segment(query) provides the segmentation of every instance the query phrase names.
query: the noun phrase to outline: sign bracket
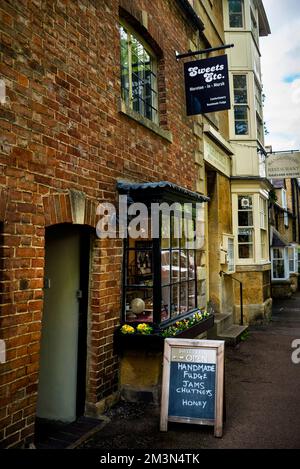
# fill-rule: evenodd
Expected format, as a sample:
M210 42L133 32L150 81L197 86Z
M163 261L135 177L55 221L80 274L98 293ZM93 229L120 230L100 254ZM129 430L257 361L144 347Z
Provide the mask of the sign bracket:
M175 50L176 60L178 60L187 57L204 54L208 53L208 54L213 52L225 49L234 47L234 44L227 44L229 45L216 46L218 47L204 49L202 50L194 51L190 51L186 53L181 53L181 54L176 51Z

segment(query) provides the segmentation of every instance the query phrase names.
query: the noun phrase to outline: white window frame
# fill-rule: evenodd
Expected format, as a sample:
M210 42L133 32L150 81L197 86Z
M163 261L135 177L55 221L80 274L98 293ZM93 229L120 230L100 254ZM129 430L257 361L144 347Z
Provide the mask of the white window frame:
M297 273L298 271L298 247L293 245L288 247L288 255L289 269L289 273ZM291 270L290 266L290 263L293 262L293 266Z
M230 234L223 234L222 240L221 251L221 264L226 265L226 273L230 274L235 272L236 270L235 253L235 239L234 235Z
M244 0L241 0L242 12L242 26L231 26L230 23L230 17L231 15L229 1L228 2L228 24L230 29L237 30L241 30L245 28L245 9ZM231 13L234 14L234 13L235 12Z
M239 72L241 73L233 73L232 76L233 101L233 128L235 137L240 138L245 138L245 136L249 136L250 134L250 123L249 102L249 90L248 73L243 73ZM234 77L239 76L245 77L247 98L245 103L236 103L235 100L235 90L239 90L241 88L235 88ZM238 122L235 117L235 111L236 107L237 109L239 108L246 109L247 123L247 133L236 133L236 122Z
M226 256L227 264L227 273L234 273L236 269L235 262L235 254L234 237L232 236L228 236L227 239L227 252ZM231 248L228 247L231 246ZM231 267L232 265L232 269Z
M288 280L289 278L289 267L288 252L287 247L275 247L271 248L271 269L272 281L281 281ZM284 262L284 277L274 277L274 270L273 265L275 260L283 260ZM274 250L276 249L283 250L283 257L274 257Z
M254 194L250 194L246 193L248 194L237 194L237 257L240 262L247 261L255 259L255 251L256 247L255 238L256 235L255 230L255 219L254 210L255 196ZM239 225L239 212L243 212L243 210L239 210L238 206L239 202L239 197L246 198L251 198L252 202L252 206L251 209L244 211L251 211L252 213L252 225L247 226ZM252 242L246 243L239 242L239 238L240 230L242 230L243 229L247 229L252 230ZM244 258L239 256L239 246L246 244L252 245L252 256L250 257Z

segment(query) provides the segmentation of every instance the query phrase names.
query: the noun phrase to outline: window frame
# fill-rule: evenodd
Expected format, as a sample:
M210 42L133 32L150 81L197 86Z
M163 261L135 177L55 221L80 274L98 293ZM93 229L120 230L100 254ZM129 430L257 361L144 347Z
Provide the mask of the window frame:
M272 281L285 281L289 279L289 273L288 254L287 247L272 247L271 250L271 277ZM274 261L283 261L284 271L284 277L274 277ZM274 250L282 250L283 252L283 256L281 257L274 257Z
M249 94L248 73L232 73L233 99L233 117L234 135L237 137L241 137L243 138L250 135L250 126L249 103ZM241 88L235 87L235 77L245 77L245 88ZM237 91L246 91L246 102L236 102ZM237 133L237 126L238 122L245 122L247 126L247 133ZM243 109L246 113L246 119L236 119L236 111L239 109Z
M119 21L120 52L120 67L121 89L121 98L125 105L129 107L130 110L138 114L141 118L146 119L150 122L159 125L158 89L158 78L157 74L158 68L158 59L152 48L134 28L122 18ZM150 73L154 78L150 85L151 91L151 104L146 105L151 108L151 112L155 115L151 118L146 115L146 107L144 99L137 97L143 101L143 112L134 108L133 83L132 74L133 76L132 63L132 35L143 48L150 57ZM127 48L128 66L128 100L124 95L124 90L126 89L123 85L122 72L124 67L122 63L122 51L121 28L125 30L127 34L126 44Z
M228 2L228 24L230 29L233 29L240 30L245 28L245 13L244 0L239 0L241 5L241 13L232 12L230 9L230 0ZM241 17L242 21L242 25L240 26L231 26L231 16L233 16L234 15L238 15Z
M255 256L255 230L254 207L254 194L237 194L237 259L240 261L250 260L254 260ZM240 225L239 216L239 212L252 212L252 225ZM243 229L252 230L252 242L239 242L240 230ZM239 209L239 198L251 198L252 204L251 209L247 210ZM241 245L252 245L252 256L246 257L240 257L239 252L240 254L240 249L239 249Z
M142 290L145 289L152 289L153 308L152 317L152 321L147 320L143 320L143 322L153 323L157 327L164 328L173 323L189 316L199 309L198 302L198 281L197 254L203 252L203 249L180 247L181 238L179 238L179 253L183 250L187 251L188 260L190 251L194 251L194 277L190 279L189 272L187 278L181 281L181 258L179 254L179 282L172 282L171 274L172 262L172 252L178 248L172 249L172 222L171 224L169 248L162 247L162 217L160 214L160 225L159 230L160 234L160 238L152 238L152 247L150 248L152 260L152 285L146 287L142 285L128 284L128 251L135 251L135 248L130 247L130 238L124 238L123 266L122 301L122 312L121 319L122 323L134 324L141 321L128 320L127 316L126 301L128 290L135 288ZM182 284L186 284L187 288L186 292L187 296L186 300L187 310L177 315L172 315L171 307L172 303L172 285L179 285L179 299L180 297ZM162 283L162 253L169 250L169 283ZM162 310L163 288L169 288L169 317L162 321ZM194 306L189 309L189 300L190 284L194 286ZM195 229L197 230L196 225L197 221L195 212L193 209L192 217ZM185 202L178 201L181 205ZM150 206L149 211L151 218ZM160 203L164 201L160 199Z
M293 245L288 247L288 257L289 269L289 273L292 274L298 273L298 250L297 246ZM293 268L291 271L290 267L290 263L293 262ZM292 258L290 257L290 253L292 250Z

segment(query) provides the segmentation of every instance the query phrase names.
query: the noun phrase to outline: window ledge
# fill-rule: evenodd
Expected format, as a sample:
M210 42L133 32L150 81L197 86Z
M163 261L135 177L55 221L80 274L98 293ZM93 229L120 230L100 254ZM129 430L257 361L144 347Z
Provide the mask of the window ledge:
M291 280L289 279L277 279L279 278L273 279L272 277L271 281L272 283L277 284L282 284L289 285L291 284Z
M145 118L138 113L129 108L130 107L123 102L125 101L121 101L120 103L120 107L119 112L129 117L158 135L163 138L167 140L168 142L173 143L173 137L171 132L163 129L158 125L146 118Z

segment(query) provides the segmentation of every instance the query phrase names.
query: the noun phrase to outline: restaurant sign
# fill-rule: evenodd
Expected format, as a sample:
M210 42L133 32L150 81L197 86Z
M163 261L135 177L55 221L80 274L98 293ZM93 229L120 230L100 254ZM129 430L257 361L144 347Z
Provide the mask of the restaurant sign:
M294 152L292 153L286 152L284 153L279 153L269 154L266 161L267 171L267 177L270 179L300 178L300 152Z

